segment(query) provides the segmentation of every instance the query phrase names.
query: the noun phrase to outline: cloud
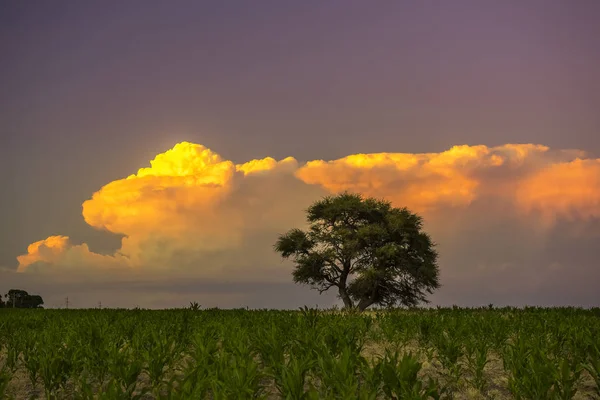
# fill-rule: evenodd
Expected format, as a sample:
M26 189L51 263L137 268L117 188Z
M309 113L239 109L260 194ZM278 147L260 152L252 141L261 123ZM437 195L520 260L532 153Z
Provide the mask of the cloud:
M264 239L274 242L277 232L283 232L291 226L303 223L303 216L290 210L301 210L307 207L313 199L325 194L321 189L308 187L293 177L298 162L290 157L277 161L270 157L237 165L200 145L184 142L155 157L148 168L141 168L137 173L109 183L96 192L82 207L84 220L92 227L123 235L121 248L114 254L106 256L90 252L86 245L71 246L65 236L56 236L31 244L26 255L19 256L19 271L31 271L35 269L71 267L76 264L84 268L95 268L104 261L112 266L127 269L185 274L213 278L217 276L230 277L234 273L238 280L254 274L239 271L267 261L276 264L280 264L270 245L256 245L256 239Z
M551 214L564 211L564 207L577 206L586 201L583 197L590 194L600 194L600 185L597 172L590 167L592 163L598 164L598 160L590 160L578 170L562 168L562 164L554 164L584 153L572 150L552 151L546 146L530 144L517 145L509 144L497 147L475 146L455 146L445 152L420 154L400 153L358 154L331 161L316 160L308 162L297 171L298 178L309 184L319 185L331 192L351 191L388 199L397 204L403 204L416 211L424 212L449 207L468 207L473 201L486 197L500 197L530 211L534 206L542 207ZM535 192L544 185L551 186L554 178L567 179L574 176L578 179L569 186L579 188L588 183L594 184L590 187L563 194L563 206L557 206L550 196L541 197ZM585 181L595 175L595 181ZM548 172L547 167L556 167Z
M517 203L528 212L538 212L546 219L552 220L558 215L573 219L600 218L600 159L591 159L583 160L578 158L572 161L549 165L535 172L519 183L516 193Z
M129 260L121 255L117 254L113 256L103 255L91 252L86 244L72 245L68 236L51 236L45 239L35 242L28 246L27 254L18 256L17 259L19 263L17 272L34 271L38 271L57 266L63 269L67 269L72 271L81 268L97 268L106 271L113 269L118 269L129 264Z
M484 301L488 298L550 302L560 284L571 278L571 285L585 285L562 295L563 301L589 301L595 293L586 278L600 276L595 266L594 245L582 246L583 238L597 237L600 227L600 160L589 158L580 150L557 150L534 144L509 144L495 147L459 145L440 153L392 153L358 154L331 161L317 160L300 163L291 156L279 161L269 157L236 164L201 145L184 142L161 154L136 173L106 184L82 204L83 219L92 227L124 236L119 250L112 254L95 254L84 244L72 244L67 236L54 236L31 244L24 255L19 256L18 272L56 276L68 272L72 278L89 284L90 277L131 284L138 282L167 282L175 293L182 283L268 285L290 284L289 264L282 262L271 248L277 235L293 227L305 227L304 211L313 201L325 195L347 191L388 199L398 206L405 206L424 215L427 229L439 244L443 288L434 296L439 302ZM576 247L579 257L564 258ZM492 291L485 288L491 279L496 283ZM273 289L272 296L283 291Z

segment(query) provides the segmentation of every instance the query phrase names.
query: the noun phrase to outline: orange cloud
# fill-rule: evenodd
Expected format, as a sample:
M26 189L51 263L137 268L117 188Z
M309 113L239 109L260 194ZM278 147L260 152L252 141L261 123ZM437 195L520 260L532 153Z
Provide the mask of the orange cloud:
M311 161L297 171L297 177L307 183L320 185L331 192L352 191L371 196L387 198L397 204L405 205L417 211L426 211L434 208L448 206L467 206L483 194L491 192L498 193L493 187L487 187L486 182L481 175L493 169L517 169L523 167L529 160L545 153L550 149L544 146L531 144L517 145L509 144L502 146L490 148L486 146L455 146L448 150L440 153L424 153L420 154L398 153L358 154L331 161Z
M569 218L586 219L591 217L600 218L600 159L593 159L583 160L578 158L572 161L554 164L541 169L525 179L520 183L516 192L516 202L525 212L540 212L545 220L553 220L558 215Z
M495 147L479 146L455 146L445 152L416 154L398 153L358 154L331 161L310 161L301 166L292 156L279 161L269 157L236 165L201 145L184 142L153 158L149 167L139 169L137 173L107 184L83 203L83 217L90 226L124 236L121 248L114 255L102 255L91 252L86 244L72 246L66 236L53 236L30 245L26 254L18 257L20 271L31 271L36 266L64 265L75 268L104 264L123 269L191 270L206 275L221 273L228 276L254 273L235 269L235 265L265 265L278 260L271 247L277 234L304 223L303 209L324 194L350 191L386 199L419 212L451 213L452 208L469 209L475 202L493 199L521 213L541 213L546 221L564 215L586 218L600 216L600 160L586 159L584 152L573 150L552 150L545 146L530 144L509 144Z
M254 174L267 171L271 171L281 166L287 166L292 169L297 169L297 161L292 157L288 157L278 162L274 159L270 157L265 157L267 158L253 160L246 163L240 165L236 165L236 171L240 171L247 175Z
M190 225L189 216L195 210L201 210L208 216L213 205L228 194L237 167L230 161L223 161L219 155L202 146L185 142L177 144L174 148L156 156L150 163L152 167L140 169L137 174L131 175L124 179L114 181L104 186L89 199L83 203L83 215L86 222L93 227L105 229L111 232L128 235L160 228L161 230L178 231Z
M148 168L140 168L136 174L108 183L83 204L83 218L90 226L124 236L118 254L128 261L121 266L161 270L183 268L195 263L200 272L207 273L226 262L233 265L237 262L224 253L246 246L248 237L266 227L273 229L285 229L284 225L297 222L284 214L285 204L293 204L303 197L297 195L298 187L304 185L292 176L298 164L292 156L279 161L269 157L237 165L201 145L184 142L153 158ZM50 260L36 250L38 245L48 246L58 240L50 238L30 246L27 254L19 257L20 271L37 262L63 263L65 253L84 250L68 244L68 238L63 237L62 242L52 246L56 255ZM272 190L270 183L283 181L296 181L295 188L289 191ZM221 254L221 262L214 261L215 252ZM210 265L202 265L209 257L213 258ZM306 207L309 200L305 200L298 208ZM246 254L245 259L252 260L253 256Z
M69 245L69 238L66 236L51 236L46 239L38 241L33 243L28 246L26 255L22 255L17 257L19 264L19 271L25 271L27 267L37 261L56 262L57 260Z
M114 233L129 235L148 232L154 230L174 235L191 231L209 231L208 241L239 228L233 219L228 221L227 232L222 232L219 217L215 212L217 207L230 195L235 182L243 177L265 171L273 171L279 167L296 169L296 162L291 156L279 162L270 157L260 160L254 160L244 164L236 165L201 145L183 142L152 160L150 168L141 168L138 173L105 185L88 200L83 203L83 215L86 222L93 227L104 229Z
M23 272L33 270L43 270L49 266L74 269L90 267L111 268L121 268L129 263L126 257L119 255L111 256L101 255L90 251L87 244L75 245L71 245L69 237L57 235L59 236L51 236L46 239L35 242L28 246L27 254L16 257L19 263L17 272Z

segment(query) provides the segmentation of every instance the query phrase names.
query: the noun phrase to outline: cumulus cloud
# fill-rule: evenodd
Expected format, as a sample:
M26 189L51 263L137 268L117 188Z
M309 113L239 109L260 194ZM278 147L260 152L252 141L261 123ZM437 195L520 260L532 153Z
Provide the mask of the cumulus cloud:
M65 236L55 236L32 244L28 249L28 253L19 257L19 272L45 268L61 268L79 265L83 268L95 268L99 263L128 269L187 274L210 277L236 275L236 279L254 275L240 269L267 262L278 260L270 245L264 247L264 239L274 241L277 233L303 222L302 209L307 207L313 199L325 193L317 187L311 188L294 178L293 174L299 164L291 157L278 161L270 157L237 165L201 145L184 142L155 157L148 168L141 168L137 173L109 183L93 194L91 198L83 203L83 218L92 227L123 235L121 248L113 255L105 256L90 252L86 245L72 246Z
M562 212L567 208L580 206L583 201L588 207L590 202L585 196L600 193L600 182L594 165L598 166L598 160L587 160L586 165L581 165L581 160L570 161L573 156L584 155L581 151L566 150L552 151L546 146L530 144L517 145L508 144L499 147L475 146L455 146L445 152L420 154L398 153L358 154L331 161L316 160L308 162L297 171L296 175L306 183L319 185L332 192L351 191L388 199L397 204L403 204L414 210L423 212L447 207L468 207L474 200L486 197L500 197L529 211L535 207L540 207L552 215ZM569 182L569 188L575 190L560 194L560 189L552 189L555 178L566 179L577 178L575 182ZM554 201L557 196L561 196L561 206ZM576 167L563 167L575 163ZM591 206L598 209L598 202Z
M129 260L120 254L112 256L98 254L90 251L87 244L72 245L68 236L51 236L45 239L35 242L28 246L27 254L21 255L17 257L19 263L18 272L33 271L37 271L57 266L68 269L72 271L81 268L96 268L108 271L112 269L118 269L123 266L129 265Z
M289 281L289 270L271 249L277 235L291 228L304 226L304 210L315 200L325 195L347 191L388 199L398 206L405 206L424 215L427 229L440 245L443 288L437 296L443 302L491 295L494 291L482 289L491 278L502 283L494 288L500 297L525 292L539 300L554 290L566 268L585 285L584 276L599 276L592 257L581 256L572 263L555 253L551 260L549 249L559 246L568 254L564 243L581 244L581 236L594 237L600 230L596 220L600 218L600 159L592 159L580 150L556 150L533 144L509 144L495 147L479 146L456 146L444 152L416 154L404 153L357 154L331 161L317 160L300 163L291 156L279 161L269 157L237 164L201 145L184 142L161 154L134 174L106 184L83 203L83 217L90 226L124 236L120 250L108 255L93 253L86 244L72 244L67 236L53 236L31 244L24 255L18 256L19 272L56 274L62 271L100 274L113 271L120 275L164 282L168 276L173 288L176 281L199 279L203 282L254 282L278 284ZM594 253L591 246L577 249L580 254Z
M519 183L516 193L516 202L528 212L540 212L545 219L553 219L558 215L573 219L600 218L600 159L591 159L583 160L578 158L574 160L548 165L536 171Z

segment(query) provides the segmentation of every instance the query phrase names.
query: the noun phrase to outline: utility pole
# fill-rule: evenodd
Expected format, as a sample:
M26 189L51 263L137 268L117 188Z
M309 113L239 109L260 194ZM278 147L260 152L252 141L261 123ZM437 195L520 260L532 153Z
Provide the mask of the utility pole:
M99 302L98 306L99 304L99 309L102 309L102 304L100 300Z
M69 300L67 296L65 300L66 308L67 310L69 307Z

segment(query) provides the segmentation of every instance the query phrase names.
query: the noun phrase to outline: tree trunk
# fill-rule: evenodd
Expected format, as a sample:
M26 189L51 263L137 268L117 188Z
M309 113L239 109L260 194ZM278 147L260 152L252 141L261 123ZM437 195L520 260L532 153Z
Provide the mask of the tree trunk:
M345 309L350 309L354 307L354 305L351 299L346 290L345 285L343 286L340 285L339 290L339 295L342 300L343 300Z
M375 303L376 296L377 292L377 287L373 287L371 294L367 297L361 299L357 307L360 312L364 311L367 308L371 305Z
M345 309L351 309L355 306L347 292L346 288L346 284L348 276L350 271L351 265L349 259L343 262L342 272L340 278L339 285L338 283L339 291L339 297L343 300Z
M375 302L370 298L362 298L357 307L360 312L364 311L367 308Z
M352 300L348 294L346 289L347 279L350 272L351 264L349 260L345 260L343 263L343 267L339 283L339 297L343 300L345 309L350 309L354 308L354 304Z

